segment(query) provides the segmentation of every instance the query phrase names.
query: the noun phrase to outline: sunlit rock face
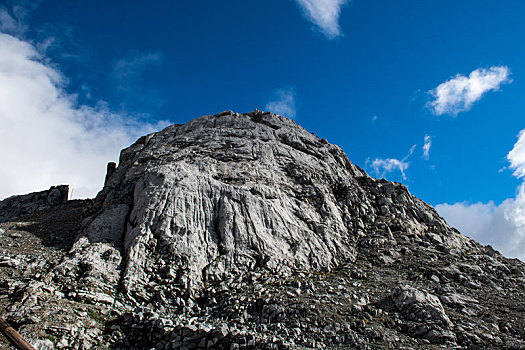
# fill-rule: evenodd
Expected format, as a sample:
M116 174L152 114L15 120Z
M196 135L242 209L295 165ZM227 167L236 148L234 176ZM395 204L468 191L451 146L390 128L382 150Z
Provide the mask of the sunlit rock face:
M207 281L214 281L255 269L263 269L278 275L289 275L297 269L327 271L343 263L354 261L356 257L356 244L382 244L395 241L398 234L426 235L449 249L462 249L470 244L467 239L450 229L431 207L412 197L403 185L370 178L364 171L351 163L340 148L316 137L291 120L275 114L256 111L245 115L229 112L199 118L182 125L172 125L161 131L143 137L121 153L119 166L106 178L106 183L91 207L81 235L73 248L68 270L76 271L91 289L100 289L100 282L118 287L132 297L147 299L154 295L148 288L151 283L174 286L184 291L197 288ZM80 273L75 267L79 260L91 266Z

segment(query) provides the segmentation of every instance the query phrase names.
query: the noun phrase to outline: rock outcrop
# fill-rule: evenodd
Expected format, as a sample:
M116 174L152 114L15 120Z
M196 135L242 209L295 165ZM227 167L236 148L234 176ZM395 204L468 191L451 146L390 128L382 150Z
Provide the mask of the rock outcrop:
M231 112L225 112L218 115L199 118L184 125L173 125L160 132L143 137L122 152L118 168L107 179L104 188L97 196L80 238L74 246L73 266L78 266L80 261L91 266L88 273L80 276L80 283L98 292L97 280L114 286L118 283L130 297L145 300L155 297L146 287L158 276L163 276L162 283L172 286L177 283L183 291L201 287L203 282L224 280L232 275L262 268L279 275L288 275L297 269L319 271L327 271L341 264L355 259L355 249L362 235L367 239L359 244L379 244L383 241L397 239L391 229L396 224L416 235L427 235L449 249L464 250L471 246L470 241L447 226L431 207L412 197L403 185L386 182L378 182L350 162L340 148L318 138L288 119L268 113L255 112L241 115Z
M221 349L342 348L363 349L386 348L525 348L524 264L516 259L506 259L490 247L484 247L448 226L432 207L411 195L402 184L372 178L348 160L342 150L279 115L257 111L245 114L229 112L199 118L143 137L121 153L118 168L110 163L103 190L92 200L67 203L0 225L0 305L7 308L6 318L36 343L63 348L108 348L169 349L216 348Z
M1 201L0 202L0 223L3 222L15 220L33 214L37 212L64 204L68 199L69 185L61 185L59 186L53 186L48 190L33 193L25 195L12 196Z

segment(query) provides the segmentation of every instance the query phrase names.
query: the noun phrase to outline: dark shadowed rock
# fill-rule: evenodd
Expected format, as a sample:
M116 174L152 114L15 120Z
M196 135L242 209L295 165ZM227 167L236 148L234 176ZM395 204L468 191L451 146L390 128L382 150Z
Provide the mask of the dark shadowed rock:
M0 201L0 222L12 221L35 213L47 209L58 206L66 202L68 198L69 186L67 185L62 185L58 186L52 186L49 190L31 193L30 194L13 196Z

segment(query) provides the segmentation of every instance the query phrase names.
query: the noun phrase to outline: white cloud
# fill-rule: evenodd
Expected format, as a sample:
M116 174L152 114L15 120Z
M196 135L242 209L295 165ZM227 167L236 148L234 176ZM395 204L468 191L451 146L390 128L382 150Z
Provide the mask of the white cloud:
M510 75L510 69L506 66L494 66L487 69L477 69L471 72L468 77L459 74L428 92L435 98L427 103L427 107L436 115L449 114L455 116L460 112L470 110L473 104L481 98L488 91L495 91L499 89L501 84L511 82Z
M436 205L436 209L446 220L450 225L456 228L461 232L466 235L485 245L490 244L504 255L508 257L515 257L525 261L525 227L524 223L525 195L523 186L520 186L519 192L515 199L508 199L499 205L496 205L491 201L487 203L468 203L442 204Z
M407 160L412 154L416 146L417 145L413 145L410 149L408 154L404 158L400 160L395 158L387 158L385 159L381 158L377 158L373 160L367 159L367 163L373 170L376 176L385 177L387 173L389 173L397 170L402 174L402 178L406 180L406 176L405 172L408 168L410 164Z
M388 158L384 159L376 158L370 164L377 176L383 177L387 174L395 170L399 170L404 180L406 177L405 171L409 166L409 162L408 162L393 158Z
M485 203L466 203L444 204L437 205L436 209L451 225L456 227L463 233L477 240L483 244L490 244L506 256L519 258L525 262L525 182L517 188L515 198L507 199L497 206L493 202ZM520 133L512 150L508 153L507 158L516 177L521 178L525 176L525 128Z
M422 146L423 154L423 159L428 160L429 160L429 154L432 143L432 141L430 135L425 135L424 140L424 145Z
M510 168L514 170L514 175L519 178L525 177L525 129L520 132L518 136L518 140L515 144L512 150L507 154L507 159L510 163Z
M436 209L447 221L450 225L460 230L461 232L481 241L487 241L486 232L492 230L486 230L491 224L492 218L497 207L492 201L488 203L475 203L471 204L466 202L451 204L440 204L436 205Z
M301 8L305 16L318 27L318 28L327 38L332 39L342 34L338 22L342 7L347 4L350 0L296 0L297 3Z
M295 118L296 114L295 99L295 94L293 89L278 89L276 92L276 99L267 103L265 109L273 113L279 114L289 118Z
M139 136L158 129L166 123L162 122L152 125L129 115L112 113L104 102L100 102L94 106L80 105L76 99L76 95L65 92L66 78L55 68L47 63L48 59L40 54L33 45L7 34L0 33L0 156L2 160L2 170L0 174L0 197L44 189L57 184L70 184L76 198L92 196L102 187L107 162L116 160L120 149L128 145Z

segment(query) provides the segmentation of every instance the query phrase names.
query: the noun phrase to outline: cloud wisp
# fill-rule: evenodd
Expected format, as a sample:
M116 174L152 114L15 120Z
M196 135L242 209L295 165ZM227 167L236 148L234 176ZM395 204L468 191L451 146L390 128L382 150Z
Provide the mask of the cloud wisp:
M397 170L401 173L402 178L405 180L407 179L405 171L407 170L410 164L407 160L411 156L415 149L416 145L413 145L410 149L408 154L404 158L400 160L395 158L376 158L373 160L367 159L366 163L372 168L376 176L385 177L387 174Z
M463 233L485 244L490 244L508 257L516 257L525 262L525 181L517 187L515 198L510 198L497 205L492 202L484 203L469 203L465 202L452 204L438 204L435 209L453 226L457 228ZM525 178L525 129L519 133L517 142L507 156L510 166L514 171L514 177Z
M427 107L433 114L438 115L448 114L456 117L458 113L470 110L475 102L481 99L484 94L489 91L497 91L502 84L511 82L511 70L506 66L494 66L487 69L483 68L477 69L471 72L468 77L459 74L429 91L433 99L427 103Z
M27 11L23 7L19 6L13 6L10 11L4 7L0 7L0 32L10 34L17 36L23 35L27 31L27 27L23 20L27 15Z
M329 39L333 39L341 35L341 30L339 24L339 17L343 6L350 2L348 0L295 0L303 12L304 16L309 20Z
M143 84L144 76L154 69L159 67L165 62L165 57L163 53L157 51L144 53L132 52L119 59L114 62L110 76L111 81L115 87L115 91L121 100L121 105L126 109L140 109L145 107L150 110L158 107L164 105L164 100L160 97L158 89L153 87L144 88Z
M138 53L130 54L118 60L114 63L111 75L117 84L117 88L125 91L129 89L131 85L137 83L140 79L145 70L153 66L158 66L164 62L164 55L159 52L151 52L149 53Z
M292 119L296 117L295 94L294 89L288 88L290 89L280 89L276 90L275 95L275 99L267 103L265 107L266 110Z
M424 144L422 147L422 149L423 153L422 158L426 160L429 160L430 156L430 149L432 144L432 140L430 135L426 134L424 138Z
M113 113L103 101L91 106L79 104L76 95L68 93L65 88L67 80L32 44L5 33L0 33L0 126L0 145L3 169L0 173L0 197L44 189L50 186L63 183L71 185L76 198L94 196L102 186L107 162L116 160L120 149L128 145L139 136L157 130L168 123L162 122L151 124L136 117L121 113Z

